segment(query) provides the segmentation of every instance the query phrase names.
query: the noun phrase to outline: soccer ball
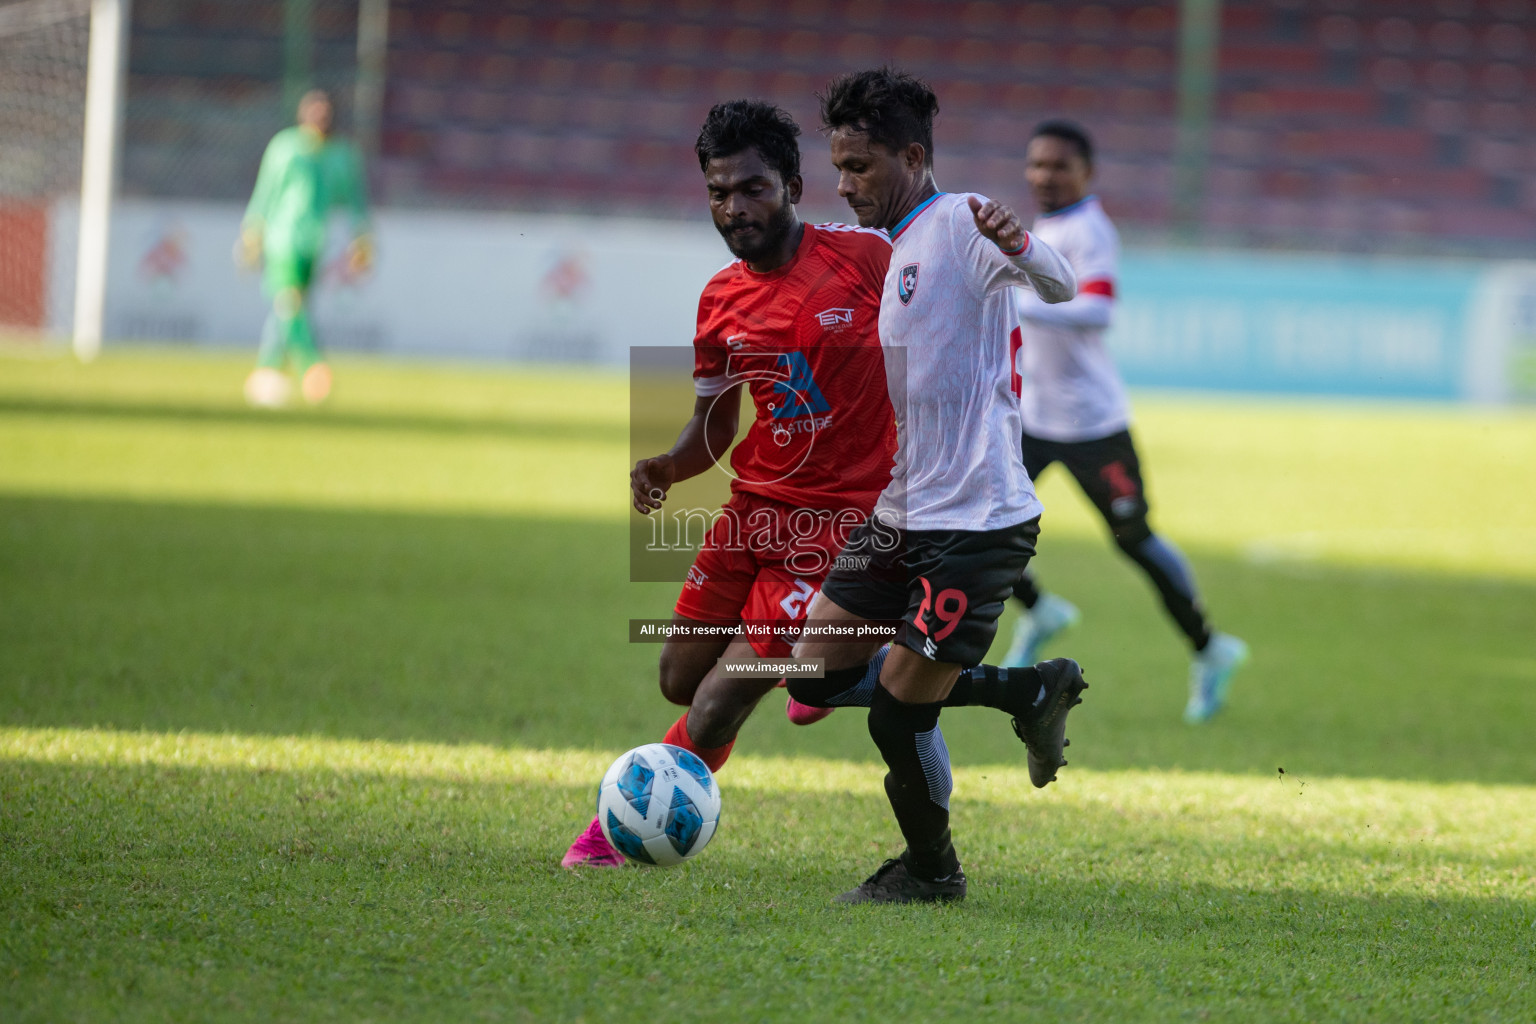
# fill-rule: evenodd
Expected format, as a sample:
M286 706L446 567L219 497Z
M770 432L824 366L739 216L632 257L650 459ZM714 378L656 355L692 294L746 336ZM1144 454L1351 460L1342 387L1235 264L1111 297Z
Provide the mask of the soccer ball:
M634 748L617 759L605 774L598 792L597 814L603 833L611 845L632 861L669 867L695 856L707 845L717 828L720 810L719 789L708 766L693 752L671 744L653 743Z

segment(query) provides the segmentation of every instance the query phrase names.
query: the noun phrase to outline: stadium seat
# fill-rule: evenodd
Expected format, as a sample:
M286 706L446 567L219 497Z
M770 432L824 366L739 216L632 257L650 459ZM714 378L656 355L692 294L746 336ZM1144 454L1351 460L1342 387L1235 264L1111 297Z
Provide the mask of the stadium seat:
M741 0L719 5L699 0L392 0L380 176L382 201L399 186L414 202L495 195L514 207L622 203L625 209L696 211L697 189L689 167L691 139L707 106L727 96L760 95L783 104L808 127L817 121L814 93L841 70L887 62L910 68L936 84L941 105L942 182L985 191L1016 189L1021 135L1045 115L1081 118L1100 141L1100 185L1127 231L1165 229L1170 215L1178 27L1175 0L1096 0L1080 4L994 0ZM1223 0L1218 88L1204 220L1214 228L1281 245L1298 210L1297 238L1309 219L1340 245L1389 246L1420 232L1508 238L1536 233L1527 185L1536 28L1524 0L1294 2ZM141 0L135 5L123 166L124 192L154 196L174 187L212 198L248 189L250 167L274 128L283 54L281 7ZM336 68L342 108L355 56L355 4L315 0L317 64ZM637 160L640 196L622 198L577 187L597 159ZM551 163L556 146L580 168ZM1253 213L1246 228L1238 211L1251 201Z

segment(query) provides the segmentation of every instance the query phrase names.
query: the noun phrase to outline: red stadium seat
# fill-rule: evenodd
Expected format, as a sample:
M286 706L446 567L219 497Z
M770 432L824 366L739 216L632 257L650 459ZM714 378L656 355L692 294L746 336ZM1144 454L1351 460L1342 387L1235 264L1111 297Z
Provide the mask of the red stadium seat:
M1227 99L1225 112L1230 116L1241 118L1304 115L1333 118L1343 117L1358 118L1369 117L1378 110L1378 101L1374 95L1354 89L1321 86L1303 87L1289 86L1248 93L1241 93Z
M1065 19L1058 11L1057 7L1047 3L1036 2L1024 4L1016 8L1012 23L1013 33L1033 38L1055 38L1058 33L1064 30Z
M780 57L792 65L797 66L815 65L828 51L827 40L821 33L802 29L790 33L783 40L779 49Z
M1022 142L1030 126L1051 114L1079 118L1098 139L1100 188L1128 229L1166 227L1171 208L1179 7L1175 0L952 0L451 0L392 0L383 145L388 168L381 181L429 201L435 190L541 208L624 208L698 215L698 183L690 146L705 109L724 97L761 96L787 106L808 130L816 121L814 93L839 71L889 62L923 75L939 92L942 181L1017 196ZM1314 235L1330 245L1369 247L1437 235L1509 237L1530 227L1529 193L1536 24L1526 0L1223 0L1216 104L1204 216L1210 225L1267 244ZM125 162L125 187L151 195L196 103L270 103L257 70L280 59L281 17L240 13L236 4L142 0L137 6L127 134L143 155ZM340 55L355 38L355 17L318 5L317 43ZM620 187L599 188L605 161L633 169Z
M1222 72L1240 72L1247 76L1259 75L1292 76L1316 76L1323 69L1323 54L1315 45L1299 43L1288 45L1275 44L1263 45L1231 45L1221 47L1220 64Z

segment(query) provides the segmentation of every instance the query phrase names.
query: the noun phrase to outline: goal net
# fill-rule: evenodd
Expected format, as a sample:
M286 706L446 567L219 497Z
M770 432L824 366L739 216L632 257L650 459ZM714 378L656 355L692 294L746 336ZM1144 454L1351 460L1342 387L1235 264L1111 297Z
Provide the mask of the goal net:
M59 241L51 236L52 209L62 199L80 195L90 13L90 0L0 0L0 157L0 337L41 334L49 323L49 262Z

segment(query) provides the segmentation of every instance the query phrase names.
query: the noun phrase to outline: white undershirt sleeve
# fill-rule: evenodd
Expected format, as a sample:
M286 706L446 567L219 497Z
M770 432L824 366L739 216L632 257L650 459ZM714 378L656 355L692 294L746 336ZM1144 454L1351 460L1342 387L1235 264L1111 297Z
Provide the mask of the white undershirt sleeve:
M1034 292L1043 302L1053 304L1066 302L1076 295L1077 282L1075 273L1065 258L1055 249L1030 233L1026 235L1024 251L1016 254L1004 253L1010 264L1023 273Z
M1015 293L1020 319L1053 325L1080 328L1107 328L1111 322L1114 300L1108 296L1095 293L1083 293L1065 302L1047 303L1032 291L1020 289Z
M702 397L711 397L722 393L731 387L736 381L728 374L722 374L715 376L694 378L694 386L696 395Z

